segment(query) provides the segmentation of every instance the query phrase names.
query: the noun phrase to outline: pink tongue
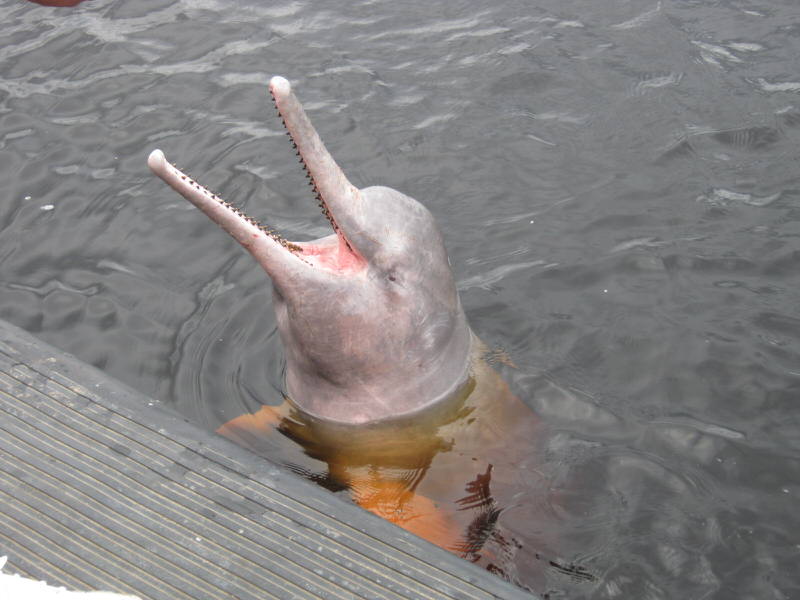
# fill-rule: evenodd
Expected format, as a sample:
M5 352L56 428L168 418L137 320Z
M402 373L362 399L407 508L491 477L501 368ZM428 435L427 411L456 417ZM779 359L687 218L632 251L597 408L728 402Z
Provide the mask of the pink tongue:
M348 273L355 272L364 268L366 262L353 253L347 246L340 236L336 236L336 241L329 244L299 243L304 258L313 265L332 271L342 273Z

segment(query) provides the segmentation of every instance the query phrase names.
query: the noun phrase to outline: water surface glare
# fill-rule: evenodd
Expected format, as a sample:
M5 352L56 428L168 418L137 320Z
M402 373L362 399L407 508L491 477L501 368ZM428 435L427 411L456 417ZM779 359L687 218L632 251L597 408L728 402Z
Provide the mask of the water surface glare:
M157 146L197 179L291 239L307 239L328 233L268 99L265 84L274 73L289 77L332 153L355 185L388 184L429 206L444 233L468 318L476 334L499 354L502 376L547 426L534 472L520 472L521 498L535 497L542 509L524 527L547 534L550 546L539 564L506 565L505 575L551 598L788 598L800 595L800 184L800 21L796 0L651 0L575 2L268 2L260 0L88 0L69 9L0 0L0 316L157 398L207 429L280 397L282 361L266 277L235 242L148 172L144 159ZM541 391L553 385L570 393L556 396Z

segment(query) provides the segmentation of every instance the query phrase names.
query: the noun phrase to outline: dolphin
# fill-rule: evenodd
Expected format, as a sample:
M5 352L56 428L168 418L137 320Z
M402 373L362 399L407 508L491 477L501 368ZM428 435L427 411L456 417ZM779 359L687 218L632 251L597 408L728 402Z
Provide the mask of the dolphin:
M170 164L160 150L154 150L147 160L152 171L212 219L248 250L269 276L273 285L273 305L286 358L285 384L288 397L305 413L331 422L357 424L406 417L453 395L467 380L472 335L461 306L441 234L430 212L419 202L391 188L378 186L359 189L352 185L326 149L286 79L273 76L268 87L333 233L317 240L289 242L214 195Z
M414 199L388 187L355 188L328 152L285 78L272 77L268 89L333 233L312 241L290 241L236 209L169 163L161 150L154 150L147 159L151 170L237 240L264 269L272 282L274 311L285 354L285 402L234 419L217 429L221 434L334 489L346 489L360 506L442 547L477 562L481 551L486 565L498 570L499 554L507 559L522 546L512 535L496 535L494 552L485 553L487 542L497 530L499 514L517 506L519 480L539 477L530 463L539 422L531 409L517 398L484 359L486 349L467 324L441 234L430 211ZM514 492L503 499L504 488Z

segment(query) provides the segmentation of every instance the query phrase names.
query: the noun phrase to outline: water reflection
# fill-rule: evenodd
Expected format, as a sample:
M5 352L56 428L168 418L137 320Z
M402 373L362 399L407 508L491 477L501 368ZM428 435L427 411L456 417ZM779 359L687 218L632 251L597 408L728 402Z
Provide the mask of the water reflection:
M548 527L551 498L550 483L539 462L545 432L535 413L518 399L486 361L494 356L476 341L472 356L471 379L457 395L408 419L363 426L336 425L315 419L295 407L289 398L280 406L267 405L229 421L216 431L262 455L287 465L291 470L334 491L344 491L359 506L435 544L532 590L544 585L543 571L546 565L585 580L594 580L593 574L578 566L562 564L554 555L556 527ZM569 395L550 385L539 393L555 404Z

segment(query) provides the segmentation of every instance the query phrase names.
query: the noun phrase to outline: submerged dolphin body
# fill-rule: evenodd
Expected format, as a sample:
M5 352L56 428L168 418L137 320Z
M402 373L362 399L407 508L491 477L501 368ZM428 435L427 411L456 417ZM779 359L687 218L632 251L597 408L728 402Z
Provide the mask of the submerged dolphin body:
M500 512L515 507L519 493L504 500L497 489L511 489L522 479L538 479L529 464L538 423L531 410L510 393L507 385L481 358L483 347L470 331L459 300L442 237L429 211L413 199L387 187L355 188L329 154L285 79L277 76L270 81L270 92L334 233L308 242L289 242L238 211L171 165L159 149L148 157L149 168L241 243L272 279L278 327L286 355L286 403L236 418L217 431L241 444L279 460L334 489L348 489L359 505L445 548L475 560L494 530ZM507 535L494 552L510 555L520 546Z
M449 398L413 417L355 426L342 425L311 418L287 401L279 406L263 406L257 413L241 415L217 429L220 434L262 455L282 463L302 475L334 490L347 489L352 499L363 508L439 546L498 571L510 569L521 549L519 531L505 529L496 522L501 512L511 511L532 525L536 522L530 515L548 489L534 463L538 454L536 447L540 425L533 412L512 393L506 383L484 359L485 347L475 338L470 363L470 378L466 385ZM543 539L528 540L532 551L540 550ZM524 506L515 498L523 489L526 496Z

